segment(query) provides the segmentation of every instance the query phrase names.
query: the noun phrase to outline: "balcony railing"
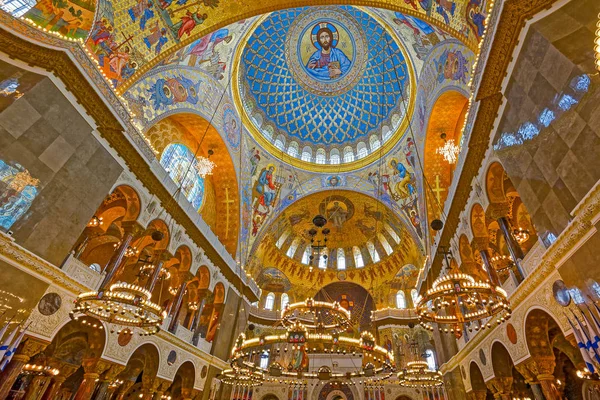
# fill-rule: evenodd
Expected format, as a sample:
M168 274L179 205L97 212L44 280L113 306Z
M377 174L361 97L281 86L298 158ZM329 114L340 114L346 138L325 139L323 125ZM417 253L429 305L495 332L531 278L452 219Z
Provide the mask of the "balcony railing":
M84 263L73 256L73 254L69 254L62 266L62 270L73 279L93 290L99 289L99 287L106 273L101 273L94 270Z
M372 312L371 320L374 321L382 320L388 318L401 319L412 320L418 318L416 313L414 309L404 309L388 308L386 309L377 310Z

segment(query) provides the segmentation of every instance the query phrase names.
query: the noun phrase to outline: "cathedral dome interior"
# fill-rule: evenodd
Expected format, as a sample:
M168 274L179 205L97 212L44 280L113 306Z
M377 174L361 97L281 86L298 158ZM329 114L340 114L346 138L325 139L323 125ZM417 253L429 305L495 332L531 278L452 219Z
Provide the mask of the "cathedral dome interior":
M600 400L600 167L596 156L600 150L600 7L598 0L293 0L246 1L232 0L0 0L0 400L484 400Z

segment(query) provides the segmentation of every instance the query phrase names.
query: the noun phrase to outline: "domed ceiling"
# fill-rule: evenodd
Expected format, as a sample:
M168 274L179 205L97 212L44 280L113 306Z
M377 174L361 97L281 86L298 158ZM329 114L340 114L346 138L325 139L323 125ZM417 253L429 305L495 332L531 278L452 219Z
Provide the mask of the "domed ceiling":
M263 18L248 39L241 55L237 78L233 77L234 95L240 95L245 121L257 140L275 155L293 164L309 169L321 169L332 163L340 171L340 163L347 167L364 165L375 158L368 155L381 147L389 148L395 144L401 135L393 135L405 123L407 111L411 113L414 73L401 42L391 35L384 23L362 9L347 7L294 8L275 12Z

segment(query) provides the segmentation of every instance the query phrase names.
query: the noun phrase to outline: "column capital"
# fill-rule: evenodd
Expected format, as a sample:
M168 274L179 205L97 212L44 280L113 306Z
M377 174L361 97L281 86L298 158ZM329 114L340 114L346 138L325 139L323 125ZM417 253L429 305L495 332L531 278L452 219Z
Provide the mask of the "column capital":
M505 398L511 394L512 390L513 379L511 375L511 377L496 377L486 382L485 383L489 390L493 393L495 398Z
M509 215L510 208L510 204L506 201L507 202L494 203L490 203L487 209L486 214L487 217L492 220L498 220L499 218L506 217Z
M489 239L486 235L485 237L474 237L471 243L472 248L473 248L479 251L486 251L489 247Z
M113 382L119 374L126 368L126 365L111 363L110 368L109 368L105 371L103 375L103 379Z
M97 378L107 370L111 367L112 363L108 361L104 360L100 358L86 358L88 359L83 359L82 364L85 374L93 374L98 375L94 378Z

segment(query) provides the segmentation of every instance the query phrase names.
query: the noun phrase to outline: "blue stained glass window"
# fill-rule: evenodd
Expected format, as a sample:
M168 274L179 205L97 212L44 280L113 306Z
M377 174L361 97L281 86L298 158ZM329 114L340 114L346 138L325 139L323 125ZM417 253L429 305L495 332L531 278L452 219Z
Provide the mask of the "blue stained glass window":
M558 106L561 110L565 111L569 110L572 106L578 103L578 100L574 98L574 97L570 95L564 94L560 99L558 103Z
M197 164L197 160L189 148L181 144L170 144L164 150L160 160L160 163L167 172L172 180L176 183L178 187L181 186L181 191L196 210L200 210L203 202L204 192L204 179L198 175L196 168Z
M548 108L545 108L540 114L538 118L539 122L545 127L547 127L554 121L555 117L556 117L554 112Z

